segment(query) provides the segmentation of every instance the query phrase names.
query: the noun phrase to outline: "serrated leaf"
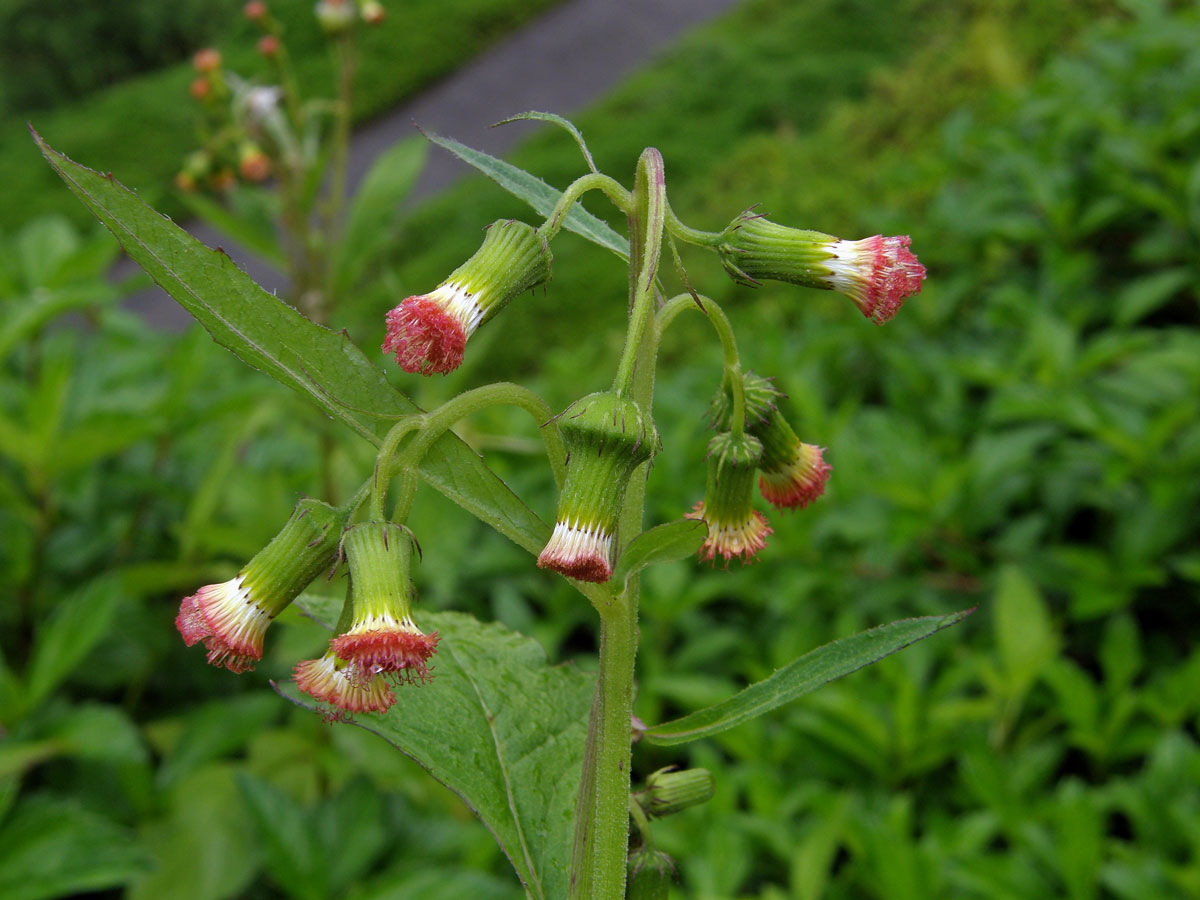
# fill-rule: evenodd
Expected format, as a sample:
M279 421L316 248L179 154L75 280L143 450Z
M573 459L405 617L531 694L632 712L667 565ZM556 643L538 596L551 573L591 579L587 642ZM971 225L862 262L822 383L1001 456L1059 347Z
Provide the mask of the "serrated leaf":
M107 633L113 621L121 596L118 579L102 575L59 604L53 613L36 635L32 661L28 672L26 700L28 709L36 707L76 668Z
M730 699L670 722L654 726L646 731L645 736L651 743L662 745L681 744L718 734L752 718L762 715L814 690L822 685L862 668L960 621L974 610L967 610L944 616L901 620L838 640L805 654L763 680L748 687Z
M446 149L489 177L506 190L527 203L539 214L546 216L550 214L562 193L539 178L511 164L483 152L468 147L453 139L432 133L426 133L426 137L432 142ZM629 259L629 242L599 218L574 204L564 219L563 227L615 253L623 259Z
M640 534L623 549L613 574L614 584L623 584L625 579L650 565L669 562L685 558L697 552L707 536L707 527L703 521L682 519L656 526Z
M592 156L580 131L571 121L561 116L551 113L536 111L527 111L499 121L495 125L501 125L523 120L545 121L563 128L574 138L590 170L594 173L599 173Z
M592 678L568 665L548 666L543 649L534 641L496 624L484 624L462 613L424 613L419 623L440 633L434 680L429 686L397 688L397 704L385 715L359 715L354 723L385 738L465 801L492 832L515 868L530 897L551 900L566 896L575 803L593 685ZM281 693L303 707L316 708L290 684L280 687Z
M22 801L0 833L0 896L8 900L45 900L115 887L126 883L149 868L149 860L133 836L106 819L75 804L35 797Z
M256 284L225 255L209 249L143 203L124 186L57 153L34 132L34 138L45 158L92 213L115 235L128 255L207 329L214 339L252 366L266 372L375 445L395 418L420 411L410 399L395 389L347 336L313 323ZM448 432L433 445L420 470L426 482L531 553L541 552L551 530L455 435Z

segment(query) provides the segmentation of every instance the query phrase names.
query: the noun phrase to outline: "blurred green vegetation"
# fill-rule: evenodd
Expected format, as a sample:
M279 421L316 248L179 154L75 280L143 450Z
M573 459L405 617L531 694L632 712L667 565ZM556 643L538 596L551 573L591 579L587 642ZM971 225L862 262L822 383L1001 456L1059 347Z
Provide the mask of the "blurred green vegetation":
M708 766L717 775L714 801L655 826L683 876L674 894L691 898L1176 900L1200 897L1200 661L1194 612L1200 593L1200 278L1200 15L1168 3L751 2L688 40L578 120L603 170L627 172L646 143L663 149L672 204L689 225L717 229L754 201L778 221L847 235L908 232L931 277L893 322L875 329L843 297L784 286L735 288L711 260L686 254L691 280L727 306L749 367L779 379L802 438L826 446L835 471L827 495L810 510L780 519L759 565L722 571L679 562L646 574L637 712L651 722L715 701L829 638L901 616L980 606L967 623L780 711L686 750L635 748L636 776L674 762ZM485 831L458 802L372 736L286 709L263 686L323 644L322 634L293 614L272 631L260 670L236 679L183 649L171 625L182 592L229 576L285 519L298 492L348 491L372 462L364 446L337 437L329 467L320 466L327 424L194 332L177 339L154 334L115 306L120 290L100 280L113 246L52 218L13 232L0 255L0 591L0 609L0 895L39 899L125 885L131 898L291 897L278 849L297 817L315 822L313 854L346 898L515 897L516 885ZM557 407L604 384L619 349L626 278L609 254L564 235L548 291L519 301L473 337L464 368L442 380L400 382L426 405L487 379L527 380ZM418 575L424 607L465 609L536 636L554 658L589 655L593 615L572 591L445 501L421 494L410 522L426 551ZM703 491L704 409L720 375L719 354L701 317L682 317L665 339L657 418L665 446L650 479L650 519L674 519ZM409 221L390 270L344 322L369 349L382 339L381 309L435 284L477 246L480 227L500 216L532 216L500 191L475 179L424 207ZM550 481L529 422L497 412L467 423L462 432L544 517L554 510ZM584 170L571 141L555 131L532 139L514 159L559 187ZM89 327L51 327L69 309Z
M86 28L54 5L23 16L24 6L14 6L10 39L25 49L11 55L0 39L0 83L23 84L41 78L39 67L61 56L67 69L63 81L93 84L94 89L84 94L55 92L51 105L8 107L0 93L0 181L6 185L6 202L0 206L0 228L12 230L31 215L54 212L83 225L88 213L62 189L30 142L25 122L31 122L54 146L61 146L78 159L101 160L148 203L173 218L186 212L170 184L185 155L197 145L194 129L199 112L187 93L194 75L189 59L100 88L108 74L127 73L108 32ZM379 115L469 60L507 32L558 0L407 0L378 26L362 29L354 105L355 118L361 121ZM270 69L253 48L259 31L241 15L242 3L171 4L171 34L189 24L192 7L203 6L206 28L188 32L192 42L182 48L187 54L211 40L222 52L226 66L246 77L270 82ZM295 61L298 83L305 96L332 96L332 60L308 0L274 0L271 13L284 24L286 44ZM131 41L142 41L163 11L161 3L144 3L128 13ZM19 36L39 24L38 39L55 48L52 56L33 53ZM109 17L108 5L93 5ZM90 38L97 46L88 46L81 37ZM0 6L0 25L7 21Z

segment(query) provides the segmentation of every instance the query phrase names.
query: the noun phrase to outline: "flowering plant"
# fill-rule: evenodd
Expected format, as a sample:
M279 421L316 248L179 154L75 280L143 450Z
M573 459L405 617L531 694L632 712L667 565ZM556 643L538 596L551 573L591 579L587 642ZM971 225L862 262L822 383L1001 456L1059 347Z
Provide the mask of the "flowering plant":
M755 490L781 510L803 510L822 495L830 469L821 448L798 438L770 381L745 369L731 323L718 303L692 289L678 251L679 242L715 253L738 281L774 278L847 294L868 318L881 325L920 287L925 274L903 237L850 241L779 226L747 212L721 233L687 227L669 208L663 157L650 147L638 158L631 186L598 171L576 128L556 115L528 113L565 128L577 139L589 171L561 192L501 161L436 135L431 139L487 172L545 216L538 225L500 220L488 227L481 248L438 286L381 311L382 351L406 374L381 372L379 351L363 352L345 333L329 330L262 289L218 251L208 250L111 179L78 165L35 138L49 163L146 271L231 351L303 395L377 449L374 466L349 500L302 500L280 534L229 583L202 588L182 600L176 625L187 644L205 643L209 661L240 673L253 667L270 621L296 598L334 634L323 657L299 662L285 696L332 719L347 719L385 737L463 798L495 834L531 898L664 896L671 866L654 845L654 819L705 801L713 780L706 772L655 772L631 795L632 746L637 740L665 746L706 738L772 709L954 623L963 613L890 623L812 651L715 706L663 723L644 724L633 715L641 569L690 556L751 562L773 528L755 505ZM428 411L420 410L397 386L404 378L450 371L461 362L472 333L552 275L552 244L565 228L613 251L629 269L628 328L611 387L556 411L527 388L503 381L469 390ZM461 614L423 612L414 606L411 570L420 555L417 535L406 525L415 495L423 484L434 488L538 558L537 565L566 578L596 612L599 660L595 677L568 666L551 666L532 640ZM647 529L644 520L647 476L656 454L685 450L664 445L654 423L654 385L660 345L674 319L692 309L707 318L724 355L710 410L713 427L703 499L693 512ZM517 406L538 422L558 500L554 525L544 522L450 429L463 418L498 404ZM302 596L307 583L345 569L350 577L341 612ZM626 216L627 238L576 205L589 191L599 191ZM661 263L667 249L686 289L668 298Z

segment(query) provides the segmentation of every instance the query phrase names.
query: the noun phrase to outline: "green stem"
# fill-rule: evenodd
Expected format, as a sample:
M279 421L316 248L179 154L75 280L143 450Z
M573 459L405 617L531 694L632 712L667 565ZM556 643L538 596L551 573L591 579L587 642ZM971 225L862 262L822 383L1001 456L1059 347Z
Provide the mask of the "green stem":
M720 242L721 232L708 232L691 228L683 223L668 205L666 211L666 228L671 235L691 244L707 247L714 247Z
M430 412L403 420L390 431L377 460L390 460L399 441L408 430L417 430L417 434L394 462L388 464L382 485L372 496L372 515L378 496L382 518L382 499L393 472L413 473L400 484L393 520L402 522L408 515L416 490L416 470L433 444L460 420L490 406L509 405L523 409L533 417L542 437L556 484L561 489L566 469L565 448L551 409L537 394L516 384L501 382L488 385L462 393ZM414 424L393 440L393 435L409 421ZM382 471L377 461L377 475Z
M703 295L680 294L667 302L656 317L660 333L665 331L678 315L686 309L703 311L717 333L722 346L725 376L730 382L733 403L731 431L738 436L742 433L745 417L745 399L744 384L741 374L740 361L733 329L724 312L716 302Z
M571 207L588 191L598 189L604 192L621 212L628 213L630 206L630 194L616 179L597 173L581 177L572 183L561 195L550 215L538 230L538 234L546 241L552 240L560 230Z

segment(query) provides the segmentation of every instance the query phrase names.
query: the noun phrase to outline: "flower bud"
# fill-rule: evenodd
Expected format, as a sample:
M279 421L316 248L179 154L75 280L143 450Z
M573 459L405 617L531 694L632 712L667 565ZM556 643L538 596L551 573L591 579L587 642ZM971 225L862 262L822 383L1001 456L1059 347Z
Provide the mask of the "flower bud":
M265 180L269 177L271 170L271 162L262 149L252 142L246 142L239 151L239 172L244 179L254 182L260 182Z
M538 558L537 565L583 581L600 582L608 580L612 573L612 551L617 525L629 480L637 467L650 460L658 448L659 438L651 420L634 402L609 391L585 396L561 415L559 425L568 455L566 478L559 498L554 532Z
M495 315L517 295L544 282L550 277L552 257L548 246L533 226L514 220L500 220L489 226L483 243L478 251L429 294L409 297L387 314L387 332L382 347L383 352L393 354L403 371L425 375L450 372L461 364L466 342L478 326Z
M175 624L188 647L202 640L208 651L208 662L238 672L250 670L262 654L263 636L271 621L298 596L321 571L329 568L335 559L345 514L320 501L307 499L300 501L282 530L266 547L253 557L235 578L222 584L208 585L182 600Z
M386 11L382 4L376 0L369 0L361 6L361 15L363 20L369 25L377 25L382 23L386 17Z
M432 678L427 662L437 649L438 632L424 635L411 619L413 588L410 578L413 538L405 527L389 522L371 522L353 526L345 532L342 545L349 565L351 617L348 628L331 642L331 648L338 658L351 664L364 680L379 674L398 683L426 683Z
M347 0L320 0L315 7L315 14L322 29L328 34L337 34L342 32L352 25L355 20L357 13L355 5Z
M325 715L330 722L342 719L349 713L386 712L395 702L395 694L380 675L364 675L357 667L338 658L332 649L318 659L300 661L293 669L293 679L300 690L317 700L329 704L334 710Z
M764 498L781 510L803 509L823 494L831 468L824 460L822 448L801 442L779 409L775 399L782 394L767 379L752 373L744 373L743 380L745 403L745 428L762 443L763 453L759 466L759 488ZM710 417L717 428L730 428L733 404L730 386L727 382L713 399Z
M258 22L262 21L267 15L267 8L265 3L260 0L250 0L250 2L246 3L243 9L244 16L251 21Z
M232 189L236 183L236 178L233 171L226 167L217 170L212 173L209 178L209 184L211 188L217 191L226 191Z
M752 426L751 430L763 444L763 456L760 465L759 489L764 499L781 510L803 509L822 495L832 468L823 458L823 449L818 446L801 442L777 408L771 412L765 420Z
M259 38L256 44L257 51L263 56L269 59L273 58L278 54L279 48L279 40L274 34L266 34Z
M710 442L705 497L685 518L703 520L708 526L708 536L699 551L700 557L711 561L719 554L728 562L733 556L739 556L748 563L765 545L765 539L772 531L762 514L752 508L752 500L755 472L762 455L762 444L748 433L739 436L726 432L716 435Z
M667 900L670 892L670 886L675 876L675 866L670 856L658 850L643 847L630 854L628 865L628 885L626 893L626 900Z
M849 296L864 315L879 325L893 317L907 297L920 291L927 272L909 249L912 240L907 236L875 236L856 241L847 241L819 232L789 228L747 211L732 222L722 233L718 251L726 271L735 281L755 287L763 279L772 279L820 289L834 290Z
M713 776L707 769L699 768L683 770L668 767L656 771L647 778L645 789L639 793L639 801L647 814L652 817L663 817L706 802L713 796L715 789Z
M193 57L193 66L196 71L202 74L212 73L221 67L222 60L221 54L214 48L205 48L196 52Z
M192 98L197 101L202 101L208 97L211 92L211 82L205 77L201 76L194 79L189 86L189 93Z

